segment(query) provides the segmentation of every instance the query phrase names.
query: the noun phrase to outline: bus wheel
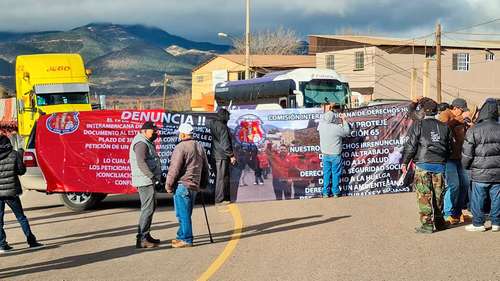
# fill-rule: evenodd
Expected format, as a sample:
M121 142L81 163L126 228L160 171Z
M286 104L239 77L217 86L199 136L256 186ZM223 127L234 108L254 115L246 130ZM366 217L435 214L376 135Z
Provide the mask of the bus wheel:
M105 195L96 193L62 193L61 196L61 200L66 207L76 212L92 209L96 204L104 199Z

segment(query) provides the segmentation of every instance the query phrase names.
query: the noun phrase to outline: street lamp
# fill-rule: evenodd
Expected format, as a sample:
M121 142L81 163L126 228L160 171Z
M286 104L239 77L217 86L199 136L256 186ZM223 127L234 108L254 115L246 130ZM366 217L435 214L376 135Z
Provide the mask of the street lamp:
M246 0L246 23L245 44L245 79L249 79L250 70L249 70L250 50L250 0Z
M250 0L246 0L246 16L245 47L245 79L249 79L250 77L250 66L249 68L250 60ZM220 37L228 38L234 41L237 39L227 33L219 32L217 35Z

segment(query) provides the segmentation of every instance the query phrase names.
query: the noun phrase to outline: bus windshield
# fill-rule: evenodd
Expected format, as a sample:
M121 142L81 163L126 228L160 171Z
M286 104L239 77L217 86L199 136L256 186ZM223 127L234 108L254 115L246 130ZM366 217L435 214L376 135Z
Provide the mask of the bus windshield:
M349 91L346 85L337 80L323 79L314 79L308 82L300 82L300 90L304 96L304 107L309 108L318 107L325 103L335 103L343 105L346 104Z
M70 93L66 93L48 94L39 94L36 96L37 100L37 105L40 106L61 105L62 104L88 104L89 102L88 93L84 92L74 92Z

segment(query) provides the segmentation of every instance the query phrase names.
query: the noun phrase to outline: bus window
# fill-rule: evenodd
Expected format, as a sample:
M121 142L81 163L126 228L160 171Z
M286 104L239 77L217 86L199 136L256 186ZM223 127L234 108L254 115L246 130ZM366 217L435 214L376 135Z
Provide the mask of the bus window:
M346 98L348 95L348 90L346 86L340 82L336 80L320 79L314 79L309 82L300 82L300 89L304 95L304 107L310 108L313 107L320 107L321 104L328 103L332 103L332 102L343 105L346 103Z

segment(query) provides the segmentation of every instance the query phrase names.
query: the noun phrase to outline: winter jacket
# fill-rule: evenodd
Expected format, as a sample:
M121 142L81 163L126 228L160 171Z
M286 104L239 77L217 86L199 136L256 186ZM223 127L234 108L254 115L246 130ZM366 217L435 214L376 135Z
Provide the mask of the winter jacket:
M188 139L180 142L175 148L171 157L170 163L166 180L166 188L169 190L173 190L180 181L186 188L196 191L207 188L209 176L209 166L207 157L203 146L192 139Z
M439 121L443 122L443 123L447 124L452 131L453 136L452 147L452 151L450 159L455 160L461 160L461 152L466 132L467 128L464 118L461 116L455 116L450 109L447 109L439 114Z
M161 179L161 164L155 146L142 133L138 133L134 138L130 146L129 155L132 179L132 186L137 187L148 186Z
M317 129L319 131L320 139L320 146L322 154L333 155L340 155L342 151L342 138L348 136L350 132L350 128L347 122L344 122L342 125L333 123L334 116L334 112L328 111L323 115L323 119L320 122Z
M22 158L22 152L14 151L10 141L6 136L0 136L0 197L13 197L18 195L22 193L22 188L19 179L18 175L23 175L26 171Z
M475 126L468 130L464 141L462 155L462 163L465 169L472 169L472 180L477 182L500 183L500 125L498 122L498 108L495 101L487 101L481 109Z
M234 156L232 144L231 136L227 123L229 120L229 112L224 109L219 110L217 114L213 120L207 120L207 127L211 130L212 138L212 154L215 160L227 160Z
M432 117L426 117L422 120L416 120L410 128L407 141L404 148L403 164L408 164L413 159L415 163L428 163L445 164L449 157L451 152L452 133L448 126Z

